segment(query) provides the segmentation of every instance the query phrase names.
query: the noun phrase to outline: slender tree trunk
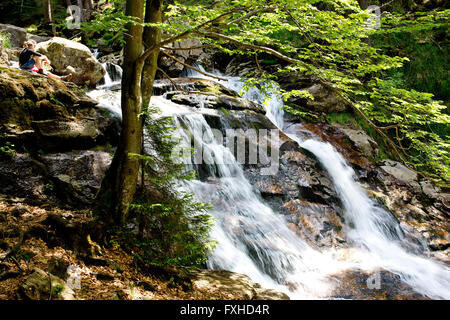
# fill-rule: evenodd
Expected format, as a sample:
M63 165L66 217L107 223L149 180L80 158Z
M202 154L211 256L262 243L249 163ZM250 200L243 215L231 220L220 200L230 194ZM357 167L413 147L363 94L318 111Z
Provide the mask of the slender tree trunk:
M120 224L124 224L128 215L129 207L132 202L136 189L137 181L139 170L139 161L136 157L130 156L130 153L137 154L141 154L142 122L142 117L138 116L142 113L142 98L141 85L140 81L135 81L136 69L136 61L143 52L143 27L135 24L128 24L124 54L121 103L122 107L122 129L118 148L115 153L110 169L102 184L102 189L99 195L102 203L110 208L109 214L111 215L114 223ZM144 0L128 0L126 6L126 15L137 17L139 21L143 21L144 6Z
M83 4L85 11L85 20L88 21L89 21L93 11L93 5L92 0L84 0L84 4Z
M77 4L80 9L80 15L81 13L80 21L82 22L86 22L84 11L84 8L82 0L77 0Z
M360 6L360 8L364 10L368 8L369 4L369 0L358 0L358 2Z
M56 35L56 30L54 25L53 25L53 16L52 11L51 0L43 0L44 18L44 22L46 23L50 23L52 24L51 26L53 35Z
M44 22L47 23L51 22L52 18L51 11L51 1L49 0L42 0L44 15Z
M150 99L152 95L154 80L158 65L157 66L159 50L155 50L146 60L143 70L142 79L142 93L144 106L146 106L150 103ZM147 23L162 23L162 12L163 0L146 0L145 21ZM161 42L161 30L153 27L145 27L144 32L144 46L146 50Z

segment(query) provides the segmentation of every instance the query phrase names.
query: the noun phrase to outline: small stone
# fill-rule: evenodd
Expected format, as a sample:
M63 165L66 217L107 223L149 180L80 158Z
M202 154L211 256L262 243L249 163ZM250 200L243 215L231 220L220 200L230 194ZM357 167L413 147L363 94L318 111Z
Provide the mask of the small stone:
M25 296L30 299L35 300L48 300L51 296L52 299L69 300L73 300L75 299L73 290L66 285L65 281L57 277L38 268L35 268L33 273L26 279L19 289L19 293Z

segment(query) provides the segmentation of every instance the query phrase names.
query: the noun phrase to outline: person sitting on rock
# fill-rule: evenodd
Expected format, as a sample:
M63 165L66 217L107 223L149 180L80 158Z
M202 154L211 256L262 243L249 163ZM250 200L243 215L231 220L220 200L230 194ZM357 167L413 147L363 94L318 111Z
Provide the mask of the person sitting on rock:
M23 46L24 48L21 52L19 58L19 65L20 69L45 75L53 79L69 81L72 75L71 74L64 76L59 76L45 70L43 64L46 63L51 64L50 60L44 55L35 51L36 47L36 41L31 39L32 40L25 41Z

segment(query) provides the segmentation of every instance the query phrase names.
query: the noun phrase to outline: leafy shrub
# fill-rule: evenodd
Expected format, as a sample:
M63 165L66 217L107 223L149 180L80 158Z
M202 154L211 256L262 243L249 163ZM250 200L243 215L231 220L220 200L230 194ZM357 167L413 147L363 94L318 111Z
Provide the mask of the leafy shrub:
M196 201L191 193L177 191L176 186L185 181L193 178L193 172L186 171L184 165L175 163L172 158L172 150L178 143L172 139L173 126L170 119L153 119L148 115L145 128L149 136L144 143L151 145L149 149L155 152L151 155L133 155L141 159L144 169L142 173L145 183L138 191L135 200L130 209L130 218L133 222L135 228L122 228L113 230L112 241L119 243L125 248L134 253L135 262L139 265L148 265L160 267L169 266L198 266L206 262L208 255L215 245L208 239L210 230L212 226L212 217L206 213L212 206Z

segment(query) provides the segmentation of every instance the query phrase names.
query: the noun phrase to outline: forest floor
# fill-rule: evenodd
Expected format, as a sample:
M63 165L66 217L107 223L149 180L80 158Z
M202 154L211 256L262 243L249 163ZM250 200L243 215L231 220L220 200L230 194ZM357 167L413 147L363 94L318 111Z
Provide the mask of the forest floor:
M90 210L70 210L44 205L35 206L23 203L19 200L0 198L0 300L20 299L25 298L19 289L36 267L61 277L67 276L66 270L69 265L78 270L80 284L79 288L74 290L76 299L83 300L174 300L199 300L223 299L217 291L213 293L194 289L187 283L181 283L168 274L162 273L158 275L138 270L135 266L131 255L123 250L119 246L101 247L102 254L99 258L82 261L73 251L58 245L58 240L54 236L54 230L46 226L49 216L62 216L78 222L82 220L89 220Z

